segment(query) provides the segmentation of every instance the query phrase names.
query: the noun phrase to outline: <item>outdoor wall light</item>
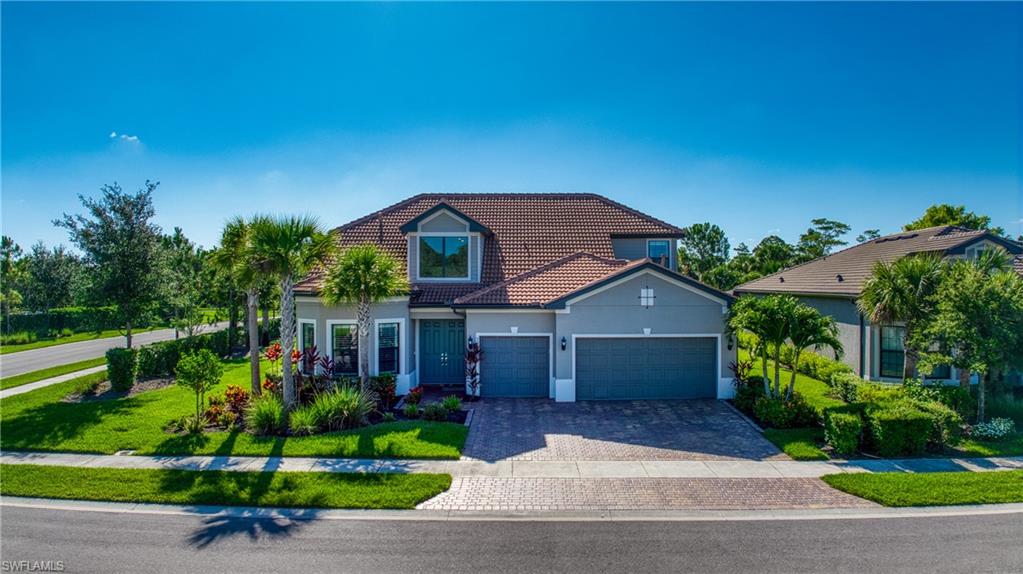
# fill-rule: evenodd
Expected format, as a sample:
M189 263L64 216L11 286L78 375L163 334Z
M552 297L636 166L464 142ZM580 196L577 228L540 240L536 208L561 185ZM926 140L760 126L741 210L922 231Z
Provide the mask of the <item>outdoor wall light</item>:
M563 336L560 341L561 349L562 351L566 350L567 346L567 341L566 337Z
M732 351L733 347L733 340L731 336L728 336L727 341L727 349Z

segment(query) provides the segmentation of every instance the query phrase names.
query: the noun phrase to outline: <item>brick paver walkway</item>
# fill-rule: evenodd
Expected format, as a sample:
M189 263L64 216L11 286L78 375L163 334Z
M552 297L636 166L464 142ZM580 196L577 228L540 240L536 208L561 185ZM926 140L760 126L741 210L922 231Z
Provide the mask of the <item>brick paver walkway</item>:
M417 508L428 510L497 511L679 510L790 509L876 507L874 503L834 490L817 478L710 478L704 479L660 478L589 479L467 477L454 479L450 490L422 504Z
M545 399L485 399L473 404L475 413L463 454L464 458L484 460L587 461L725 460L789 460L786 456L741 418L728 405L716 400L663 401L587 401L572 403L558 403Z

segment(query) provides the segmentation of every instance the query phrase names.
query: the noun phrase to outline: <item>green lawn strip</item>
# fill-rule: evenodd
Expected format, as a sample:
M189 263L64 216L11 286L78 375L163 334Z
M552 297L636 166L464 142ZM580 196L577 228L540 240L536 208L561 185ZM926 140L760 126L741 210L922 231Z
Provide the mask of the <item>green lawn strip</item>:
M795 460L807 461L818 460L829 460L828 455L821 450L818 445L823 444L824 440L823 428L795 428L793 429L765 429L764 436L786 454Z
M105 356L57 366L30 372L6 378L0 379L0 389L6 389L78 371L105 364Z
M834 474L821 477L825 482L838 490L888 506L922 506L1009 503L1023 502L1023 470L1008 471L920 473Z
M70 381L0 400L0 447L4 450L84 452L108 454L127 449L143 454L194 454L219 455L445 459L458 459L468 431L462 424L417 421L404 421L375 425L355 430L304 437L259 437L243 432L212 432L196 436L171 434L164 431L166 423L194 412L194 395L181 388L173 386L122 399L73 403L61 402L62 397L75 390L80 381ZM226 363L225 376L213 393L222 393L228 383L248 388L249 367L245 359Z
M1023 455L1023 431L997 441L981 441L970 439L964 439L950 451L950 456L961 457L990 457Z
M350 473L194 471L179 470L91 468L27 465L3 465L0 469L3 479L0 483L0 491L3 495L61 499L170 504L288 507L299 508L408 509L450 488L451 476L444 474L368 474Z
M824 382L797 372L795 387L795 391L801 394L811 406L821 413L825 408L844 405L844 401L831 396L831 386ZM779 369L782 388L787 386L791 376L791 371L783 367ZM752 374L762 376L761 360L757 359L753 361L754 366ZM739 348L738 360L751 360L748 350ZM773 382L774 370L774 362L768 360L768 375Z
M116 337L123 337L123 333L119 330L104 330L106 331L77 333L66 337L52 338L42 338L30 343L6 345L0 346L0 354L5 354L77 342ZM153 327L133 330L133 334L137 334L167 327L155 326Z

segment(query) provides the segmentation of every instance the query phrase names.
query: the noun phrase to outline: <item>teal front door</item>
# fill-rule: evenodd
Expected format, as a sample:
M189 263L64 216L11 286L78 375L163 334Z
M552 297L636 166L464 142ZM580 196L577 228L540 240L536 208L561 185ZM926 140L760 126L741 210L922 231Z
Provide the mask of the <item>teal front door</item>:
M464 372L465 333L463 320L420 320L420 383L427 385L453 385L464 384L465 377Z

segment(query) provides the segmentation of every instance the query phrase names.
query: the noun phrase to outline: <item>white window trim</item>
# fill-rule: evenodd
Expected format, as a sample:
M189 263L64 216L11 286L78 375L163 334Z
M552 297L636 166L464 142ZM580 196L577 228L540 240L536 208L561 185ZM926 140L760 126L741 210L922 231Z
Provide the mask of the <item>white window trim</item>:
M344 320L326 320L327 345L330 358L333 363L334 360L333 333L333 326L338 325L353 325L358 329L358 320L342 319ZM357 368L357 377L361 372L361 344L362 340L361 336L357 336L356 339L357 352L356 356Z
M654 289L649 287L642 287L639 299L640 299L640 305L645 308L654 307L656 297L654 293Z
M477 332L474 336L474 340L482 345L481 338L488 337L548 337L549 366L549 398L554 398L555 394L555 358L556 350L554 347L554 334L549 332L545 333L539 332L529 332L525 333L508 331L510 332ZM480 385L484 382L481 376ZM482 376L482 368L480 373Z
M472 238L473 234L469 232L436 232L422 233L415 233L414 248L416 251L416 281L435 282L471 282L472 274L472 261L473 257L472 248ZM467 241L467 247L469 251L467 258L467 275L463 277L421 277L422 258L420 248L420 240L432 237L465 237Z
M668 239L662 239L655 238L651 239L646 239L646 247L645 256L650 259L650 242L663 242L668 244L668 248L667 261L670 268L672 260L672 240Z
M371 364L371 374L375 375L379 375L379 325L385 323L397 323L399 330L398 348L399 356L399 370L395 375L407 374L406 360L405 356L407 352L406 343L407 333L406 318L395 318L389 319L385 318L383 319L374 319L373 326L373 338Z
M311 319L304 319L300 318L297 319L298 331L298 350L304 352L305 346L303 331L303 325L310 324L313 326L313 344L317 349L318 353L320 351L320 347L317 343L318 337L316 321ZM314 364L313 369L316 370L316 365ZM298 367L302 366L301 360Z

